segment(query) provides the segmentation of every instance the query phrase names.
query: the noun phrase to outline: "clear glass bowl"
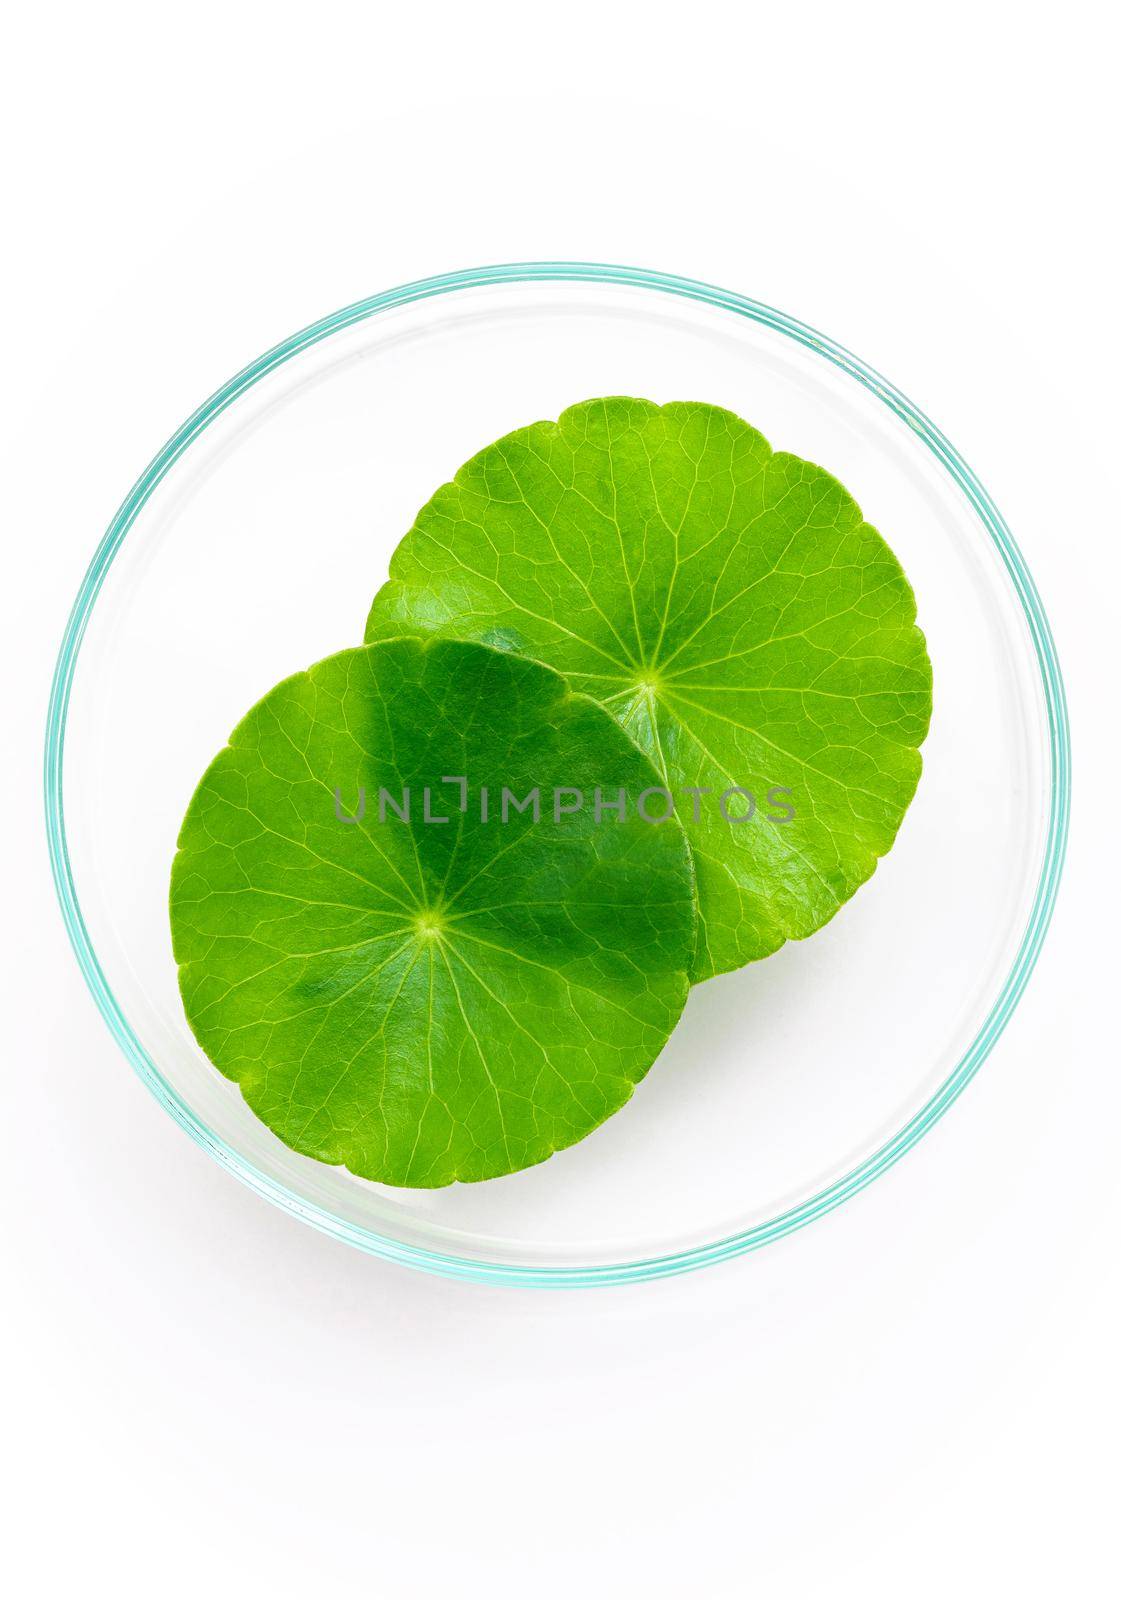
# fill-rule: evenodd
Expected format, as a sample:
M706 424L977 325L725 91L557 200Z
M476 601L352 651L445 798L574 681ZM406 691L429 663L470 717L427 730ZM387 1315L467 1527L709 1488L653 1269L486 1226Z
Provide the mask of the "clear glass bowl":
M558 1287L664 1276L749 1251L825 1213L889 1167L944 1113L994 1046L1035 964L1060 877L1068 809L1068 735L1059 670L1037 592L1006 526L976 478L937 429L888 382L814 330L742 296L655 272L595 265L546 263L486 268L413 283L353 305L296 334L237 375L189 418L137 481L103 539L80 590L60 653L48 720L46 787L50 850L63 913L82 969L104 1018L143 1080L194 1138L256 1191L321 1229L386 1258L460 1277ZM935 672L935 710L920 787L894 849L855 898L817 937L693 990L682 1023L628 1106L583 1143L522 1174L438 1191L390 1190L292 1152L267 1131L198 1049L180 1007L167 918L168 877L179 825L197 779L246 709L280 678L361 639L366 610L396 543L429 493L485 442L590 396L615 393L719 402L753 422L775 446L824 464L845 483L900 557L915 589Z

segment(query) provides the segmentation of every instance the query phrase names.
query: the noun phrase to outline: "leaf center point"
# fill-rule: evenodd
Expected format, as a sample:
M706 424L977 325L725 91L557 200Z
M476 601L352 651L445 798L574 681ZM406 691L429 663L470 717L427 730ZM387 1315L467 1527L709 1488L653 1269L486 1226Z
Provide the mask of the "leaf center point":
M413 927L415 934L419 939L427 941L442 938L447 925L446 920L440 912L431 908L427 908L416 915L413 920Z
M663 679L661 674L656 668L643 666L636 674L632 682L632 686L636 694L651 699L656 698L663 686Z

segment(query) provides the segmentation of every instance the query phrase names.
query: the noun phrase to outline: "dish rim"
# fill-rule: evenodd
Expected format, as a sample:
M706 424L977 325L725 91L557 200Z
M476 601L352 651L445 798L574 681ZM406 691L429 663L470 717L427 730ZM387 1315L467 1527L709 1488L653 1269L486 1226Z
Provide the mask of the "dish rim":
M668 1277L736 1257L793 1233L865 1188L910 1150L947 1111L982 1065L1007 1025L1039 957L1062 875L1069 826L1070 738L1064 687L1052 636L1039 593L1010 529L980 481L941 431L898 388L844 347L798 319L756 300L692 278L637 267L574 261L497 263L416 280L351 303L300 330L239 371L196 409L163 446L131 488L99 543L73 604L55 667L48 710L44 771L44 792L50 864L65 926L86 984L117 1043L152 1094L201 1147L255 1192L321 1231L384 1259L444 1276L480 1282L550 1288L585 1287ZM943 1084L897 1132L844 1176L772 1219L710 1243L664 1255L590 1266L541 1266L474 1260L404 1243L334 1215L266 1175L206 1126L166 1080L136 1035L104 976L84 920L70 863L63 798L63 764L71 688L86 626L115 555L157 485L210 423L258 381L304 350L384 311L433 297L486 286L545 282L587 283L643 288L727 310L788 337L854 378L908 425L962 490L1001 557L1027 621L1041 681L1048 726L1051 782L1044 857L1027 926L1002 988L973 1040Z

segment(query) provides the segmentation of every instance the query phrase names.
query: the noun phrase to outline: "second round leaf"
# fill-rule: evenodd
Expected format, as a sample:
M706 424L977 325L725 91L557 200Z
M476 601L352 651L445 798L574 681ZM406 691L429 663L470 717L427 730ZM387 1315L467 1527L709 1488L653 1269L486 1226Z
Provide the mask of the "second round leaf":
M729 411L693 401L667 404L617 397L576 404L554 422L533 423L482 450L428 501L397 549L366 626L369 640L417 628L525 653L561 671L573 687L597 699L643 749L677 800L695 857L700 921L694 980L736 967L821 928L869 877L893 841L918 781L931 707L931 671L909 584L890 548L843 486L819 466L770 448L764 436ZM750 791L758 810L745 822L746 797L723 810L719 798L732 788Z

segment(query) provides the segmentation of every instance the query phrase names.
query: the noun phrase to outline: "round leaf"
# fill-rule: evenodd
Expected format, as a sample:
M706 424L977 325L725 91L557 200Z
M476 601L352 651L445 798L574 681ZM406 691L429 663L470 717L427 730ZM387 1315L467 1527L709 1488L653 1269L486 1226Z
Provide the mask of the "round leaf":
M433 496L399 546L369 616L368 639L416 628L521 651L560 670L573 687L599 700L645 751L674 795L694 852L701 923L693 974L696 980L761 957L821 927L869 876L890 847L917 784L931 708L931 672L910 586L891 551L846 490L822 468L772 449L760 434L732 413L709 405L610 398L575 405L554 422L535 423L482 450Z
M241 722L200 783L183 823L170 887L173 942L187 1017L202 1048L280 1138L299 1151L385 1183L423 1187L488 1178L533 1164L584 1136L624 1103L661 1049L683 1006L697 929L692 864L682 829L593 811L594 792L640 791L658 782L646 759L605 712L544 666L470 643L401 639L337 654L275 687ZM575 789L587 793L588 806L572 811ZM558 821L553 790L563 790Z

